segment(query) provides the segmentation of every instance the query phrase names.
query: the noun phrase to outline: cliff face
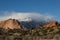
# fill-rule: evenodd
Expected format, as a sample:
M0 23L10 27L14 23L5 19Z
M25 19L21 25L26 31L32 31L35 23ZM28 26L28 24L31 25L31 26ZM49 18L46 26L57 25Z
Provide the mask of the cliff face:
M0 28L9 29L7 28L12 29L24 29L24 26L20 24L20 22L18 20L14 19L7 19L9 20L1 21L0 24Z
M58 22L57 21L53 21L47 24L43 26L47 28L49 27L52 27L57 26Z

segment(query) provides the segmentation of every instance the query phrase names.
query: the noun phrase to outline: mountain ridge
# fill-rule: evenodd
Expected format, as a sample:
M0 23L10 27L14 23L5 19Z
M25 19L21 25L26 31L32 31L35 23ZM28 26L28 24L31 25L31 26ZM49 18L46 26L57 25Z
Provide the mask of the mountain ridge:
M23 30L26 29L26 30L31 30L32 29L40 28L40 27L47 27L47 25L50 25L48 27L51 26L51 25L54 26L55 25L56 26L56 23L58 23L57 21L45 22L45 21L36 22L36 21L30 21L30 22L28 22L27 21L25 22L25 21L19 21L15 19L9 19L4 21L0 21L0 28L4 28L4 29L20 29ZM52 25L53 23L54 25Z

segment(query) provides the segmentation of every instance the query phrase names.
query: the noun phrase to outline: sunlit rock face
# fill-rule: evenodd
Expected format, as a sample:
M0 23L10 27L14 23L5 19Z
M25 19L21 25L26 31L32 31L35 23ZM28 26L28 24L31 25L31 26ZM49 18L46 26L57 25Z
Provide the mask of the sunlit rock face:
M24 26L20 24L20 22L18 20L14 19L7 19L9 20L1 21L0 24L0 28L9 29L7 28L12 29L24 29Z
M57 26L58 22L57 21L53 21L49 23L43 26L46 28Z

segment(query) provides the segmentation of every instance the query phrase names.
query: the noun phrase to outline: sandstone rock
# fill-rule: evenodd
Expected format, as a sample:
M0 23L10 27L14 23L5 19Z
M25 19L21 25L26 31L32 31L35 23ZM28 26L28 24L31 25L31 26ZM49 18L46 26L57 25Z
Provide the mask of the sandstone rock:
M18 20L14 19L7 19L9 20L1 21L0 24L0 28L9 29L7 28L12 29L24 29L24 26L20 24L20 22Z
M53 21L43 26L47 28L57 26L58 22L57 21Z

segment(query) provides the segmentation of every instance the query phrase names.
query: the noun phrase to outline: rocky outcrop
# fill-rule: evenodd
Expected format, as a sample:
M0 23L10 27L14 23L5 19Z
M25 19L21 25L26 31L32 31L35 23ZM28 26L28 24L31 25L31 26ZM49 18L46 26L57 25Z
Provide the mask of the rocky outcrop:
M57 21L53 21L43 26L47 28L57 26L58 22Z
M18 20L14 19L7 19L9 20L1 21L0 24L0 28L9 29L7 28L12 29L24 29L24 26L20 24L20 22Z

